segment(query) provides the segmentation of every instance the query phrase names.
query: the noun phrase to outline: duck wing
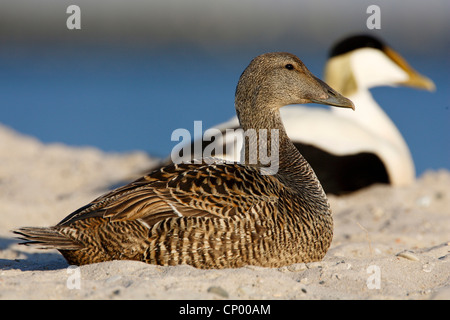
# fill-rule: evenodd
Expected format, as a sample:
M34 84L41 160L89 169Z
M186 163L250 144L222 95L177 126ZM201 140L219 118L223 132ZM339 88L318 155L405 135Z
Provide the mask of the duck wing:
M66 226L76 221L94 217L108 218L113 221L139 220L150 227L160 221L168 218L185 217L200 217L223 218L231 217L235 215L244 215L266 203L275 204L284 187L274 176L261 175L258 168L236 164L174 164L154 171L131 183L116 189L96 199L90 203L74 212L61 221L57 226Z

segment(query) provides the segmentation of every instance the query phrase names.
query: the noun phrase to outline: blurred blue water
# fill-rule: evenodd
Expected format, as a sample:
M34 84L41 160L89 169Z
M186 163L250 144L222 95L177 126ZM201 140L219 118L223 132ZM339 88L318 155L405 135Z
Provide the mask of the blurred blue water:
M34 136L45 142L60 142L70 145L85 145L94 146L106 151L118 151L143 150L152 155L163 157L169 154L175 143L170 140L171 132L178 127L193 131L193 120L202 120L204 129L228 119L234 115L234 91L238 78L252 57L262 52L249 52L228 56L217 56L180 47L158 52L145 48L79 47L75 49L57 46L35 47L12 47L0 48L0 122L26 134ZM411 149L419 175L427 169L450 168L450 93L450 61L445 55L430 57L420 56L416 57L403 53L412 66L435 81L438 90L433 93L406 88L378 88L373 90L376 100L383 106L402 132ZM299 55L312 72L321 77L327 52L303 55L299 49L295 54Z

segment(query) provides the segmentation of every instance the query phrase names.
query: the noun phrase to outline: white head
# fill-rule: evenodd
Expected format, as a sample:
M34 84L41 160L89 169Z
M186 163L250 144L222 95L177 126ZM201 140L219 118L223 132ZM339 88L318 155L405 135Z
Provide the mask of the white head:
M352 95L355 91L383 85L390 86L394 86L401 85L430 90L434 90L435 86L431 80L415 71L399 54L378 39L371 36L361 35L349 37L335 45L331 51L329 59L325 69L325 81L343 95Z
M384 53L384 52L374 48L367 47L355 50L351 53L350 60L350 65L353 71L353 75L357 84L362 87L367 88L386 85L391 86L395 86L401 83L408 81L409 77L408 73Z

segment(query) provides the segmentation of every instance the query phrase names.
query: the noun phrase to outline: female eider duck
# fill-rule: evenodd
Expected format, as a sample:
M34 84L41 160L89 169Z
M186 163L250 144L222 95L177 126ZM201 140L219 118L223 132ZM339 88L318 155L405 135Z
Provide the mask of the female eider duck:
M352 100L357 107L357 112L343 112L335 107L330 110L296 106L289 106L281 110L282 119L289 137L314 169L326 193L331 194L343 194L355 191L376 183L384 183L396 186L403 186L412 183L415 178L414 163L407 145L398 129L388 116L374 100L369 89L377 86L388 85L392 86L401 85L430 90L434 90L434 85L432 81L413 70L401 56L388 46L372 36L359 35L347 38L334 46L325 68L325 82L342 94ZM225 134L227 129L236 129L240 126L235 116L231 120L214 127L222 132L211 142L202 142L204 148L214 142L214 156L233 161L239 161L242 139L239 132ZM180 160L187 161L188 155ZM192 157L201 157L196 154ZM224 146L228 143L228 149Z
M235 106L242 128L254 133L257 142L277 145L277 170L268 173L261 158L247 164L176 164L163 167L129 184L109 192L72 213L55 226L47 228L27 227L13 231L21 236L25 244L58 249L70 264L80 265L113 260L137 260L160 265L188 264L200 268L233 268L248 265L275 267L296 263L322 260L330 245L333 232L332 216L327 198L313 170L288 138L282 123L279 108L289 104L318 103L354 109L352 102L335 91L313 75L296 56L288 53L267 53L259 56L252 60L239 79L235 97ZM278 140L273 139L259 132L278 132Z

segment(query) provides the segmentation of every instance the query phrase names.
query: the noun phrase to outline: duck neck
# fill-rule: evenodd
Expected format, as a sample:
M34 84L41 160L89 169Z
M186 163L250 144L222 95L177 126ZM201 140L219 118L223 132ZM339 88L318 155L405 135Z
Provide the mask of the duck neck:
M268 108L260 108L257 106L251 106L248 108L242 108L236 103L237 112L244 135L243 147L241 151L241 157L246 165L259 167L262 174L276 175L285 185L304 193L305 191L304 185L316 185L318 190L310 190L324 196L323 190L312 168L291 141L286 133L280 114L278 107Z
M406 143L397 127L389 117L377 103L374 99L368 88L361 86L358 91L348 97L355 103L356 106L362 106L355 113L344 112L338 108L332 108L332 112L343 117L351 117L352 120L356 121L360 124L367 130L398 147L404 150L408 150Z

